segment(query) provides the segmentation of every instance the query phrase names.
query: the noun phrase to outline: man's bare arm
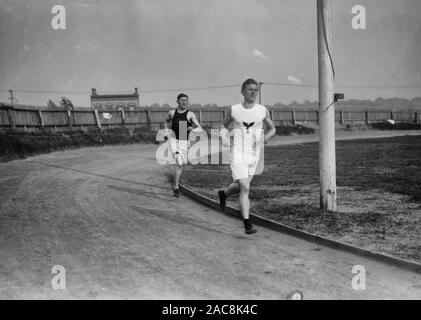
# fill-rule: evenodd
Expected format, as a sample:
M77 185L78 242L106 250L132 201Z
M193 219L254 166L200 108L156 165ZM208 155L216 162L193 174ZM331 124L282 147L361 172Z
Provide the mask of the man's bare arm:
M230 143L230 136L228 128L230 124L233 120L231 114L231 109L228 109L227 113L225 117L222 122L220 132L221 138L223 145L229 145Z
M266 142L276 134L276 130L275 126L270 117L269 111L266 108L266 116L264 119L264 123L266 124L268 131L265 135L264 137L264 141Z
M195 128L196 129L203 130L201 126L194 113L192 112L190 112L191 116L190 117L190 121L194 124Z
M173 114L171 110L168 113L167 117L164 122L164 127L166 134L167 138L169 135L168 128L167 124L170 124L172 121Z
M167 117L164 122L164 128L167 129L167 123L170 124L172 120L172 115L170 110L167 115Z
M222 122L221 126L221 130L226 129L228 128L233 119L232 118L231 113L231 109L228 109L227 113L225 117Z

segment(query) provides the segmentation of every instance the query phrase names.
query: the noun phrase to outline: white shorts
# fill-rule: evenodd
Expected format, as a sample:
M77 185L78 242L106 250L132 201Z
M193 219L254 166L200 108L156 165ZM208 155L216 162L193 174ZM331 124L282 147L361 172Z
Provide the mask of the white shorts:
M187 164L188 157L188 153L189 141L187 140L178 140L174 138L170 138L169 141L169 146L172 154L173 154L175 161L177 156L181 157L181 164Z
M264 159L264 155L263 144L259 143L252 135L244 137L239 137L236 141L234 136L233 144L231 144L230 155L230 165L232 176L234 181L241 179L246 179L263 172Z
M261 167L262 163L258 154L256 157L246 159L242 159L238 157L236 158L231 156L230 162L230 166L233 180L236 181L240 179L244 179L249 178L255 175L258 170L259 175L263 171Z

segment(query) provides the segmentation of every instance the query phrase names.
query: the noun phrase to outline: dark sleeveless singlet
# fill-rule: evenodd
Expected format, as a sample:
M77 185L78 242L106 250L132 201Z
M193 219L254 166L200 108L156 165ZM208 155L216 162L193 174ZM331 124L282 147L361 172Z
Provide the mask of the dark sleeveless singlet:
M172 119L172 131L174 131L177 140L188 140L189 134L188 129L187 131L187 126L191 125L191 122L187 120L187 115L189 111L189 110L184 111L186 112L180 113L176 110Z

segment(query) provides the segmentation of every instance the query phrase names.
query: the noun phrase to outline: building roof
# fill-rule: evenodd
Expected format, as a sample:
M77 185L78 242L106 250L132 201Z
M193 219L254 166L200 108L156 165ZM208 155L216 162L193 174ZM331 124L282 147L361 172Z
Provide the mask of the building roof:
M122 94L97 94L96 89L92 87L91 100L95 100L114 99L132 99L134 98L139 99L138 88L134 88L134 93Z
M91 95L91 99L94 100L99 99L97 100L110 99L128 99L139 98L139 94L99 94L95 95Z

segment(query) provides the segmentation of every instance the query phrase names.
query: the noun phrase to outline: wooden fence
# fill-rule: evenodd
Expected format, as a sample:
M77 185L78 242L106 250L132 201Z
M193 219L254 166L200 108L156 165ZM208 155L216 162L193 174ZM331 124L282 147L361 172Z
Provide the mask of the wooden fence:
M154 130L162 127L169 109L157 108L144 108L134 111L119 110L103 111L79 108L75 110L48 110L41 108L28 108L24 106L13 106L9 104L0 104L0 129L11 129L11 130L52 128L56 130L65 130L99 128L112 128L126 126L143 126ZM385 110L351 111L339 109L335 111L336 122L343 125L368 124L376 122L384 122L392 118L395 122L415 123L421 123L421 111L395 111ZM271 118L276 126L303 124L309 124L318 125L319 111L307 109L269 109ZM213 108L203 109L193 109L201 125L215 128L219 126L227 111L227 107Z

